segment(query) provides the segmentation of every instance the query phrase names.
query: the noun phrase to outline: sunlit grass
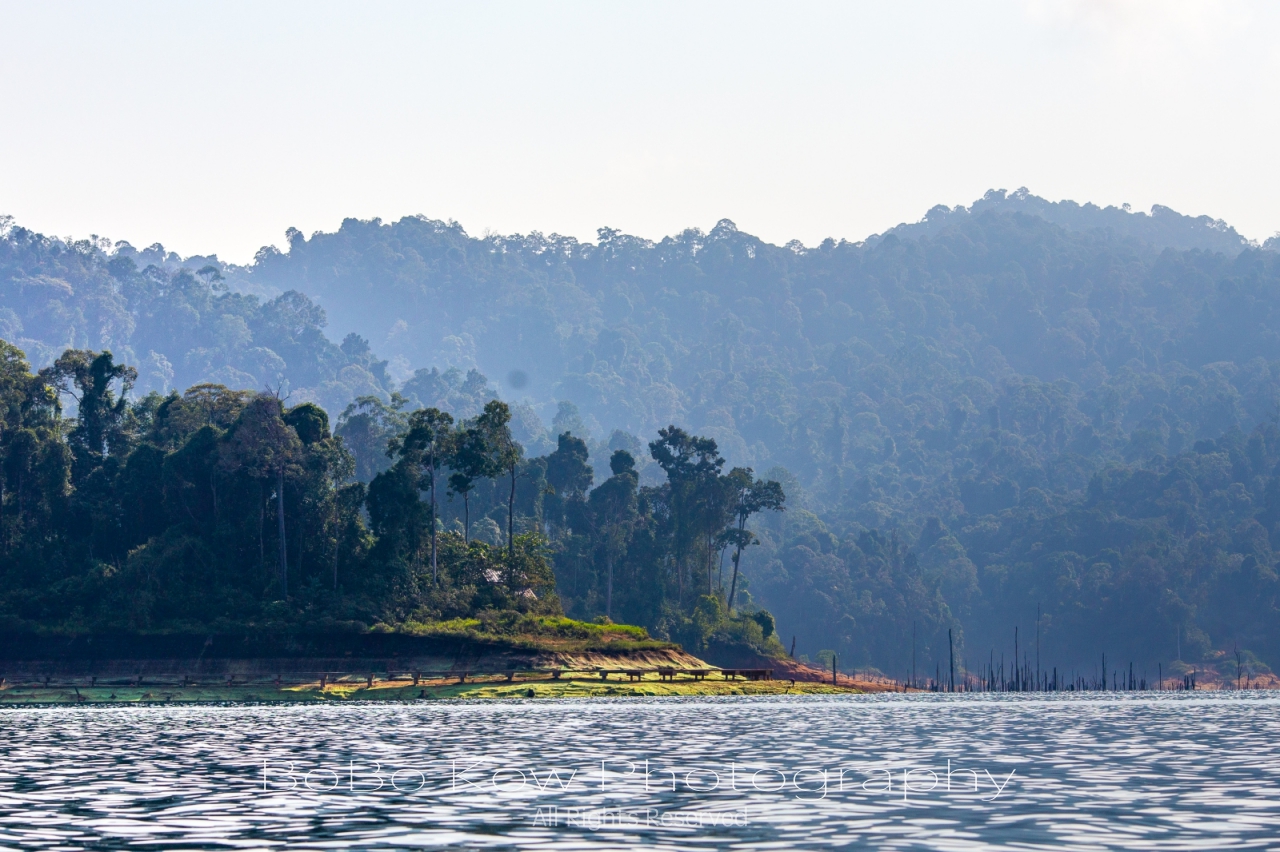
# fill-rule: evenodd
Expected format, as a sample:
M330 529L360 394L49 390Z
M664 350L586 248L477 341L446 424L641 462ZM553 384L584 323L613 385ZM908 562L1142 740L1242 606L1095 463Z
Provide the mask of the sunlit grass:
M191 685L184 687L67 687L9 686L0 690L0 705L59 704L272 703L341 703L351 701L411 701L433 699L501 699L732 695L845 694L858 691L849 687L804 682L729 680L715 674L699 681L686 677L664 682L652 673L637 681L580 676L556 678L540 673L529 678L484 677L461 684L457 679L422 681L416 686L405 680L376 680L371 688L364 679L328 683L322 688L318 682L276 686L272 683Z

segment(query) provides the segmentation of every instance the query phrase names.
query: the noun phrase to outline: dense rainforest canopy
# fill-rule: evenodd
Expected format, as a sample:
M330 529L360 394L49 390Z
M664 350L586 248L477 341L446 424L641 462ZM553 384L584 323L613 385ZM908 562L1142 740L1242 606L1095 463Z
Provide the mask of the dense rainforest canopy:
M632 454L618 449L610 460L611 476L594 489L586 444L566 431L550 455L529 459L510 431L510 407L491 399L475 417L459 421L433 406L403 413L371 399L349 408L343 423L349 433L367 428L373 411L393 428L377 449L385 461L366 485L356 478L357 460L314 402L290 406L279 395L208 384L129 401L137 370L116 363L111 351L70 350L34 375L20 350L0 340L0 628L11 630L124 631L354 630L562 614L550 557L555 554L574 607L641 621L695 649L714 641L776 646L772 619L736 592L742 551L755 540L745 523L757 512L783 509L782 486L737 468L727 472L713 442L674 427L662 430L649 451L670 478L663 485L640 488ZM62 398L74 400L76 416L63 416ZM725 556L733 568L726 588Z
M1038 625L1043 656L1066 665L1096 659L1195 660L1238 645L1254 667L1280 659L1280 604L1274 547L1280 547L1280 245L1252 246L1223 223L1156 208L1149 214L1046 201L1021 191L992 193L968 208L934 208L923 220L856 243L772 246L724 222L654 242L603 228L596 244L555 236L469 237L458 224L413 217L392 224L348 219L336 233L289 234L287 251L265 248L247 268L100 241L64 242L10 226L0 242L0 335L26 350L36 367L50 366L65 348L111 350L119 362L138 366L133 398L203 382L274 393L328 410L355 470L333 493L366 482L369 525L374 528L374 478L392 470L413 410L433 407L471 422L496 395L509 402L509 431L534 461L572 455L592 470L575 485L549 471L517 477L518 529L542 534L566 612L589 618L610 611L658 629L664 616L600 585L606 570L662 570L673 583L700 558L673 539L651 551L645 534L603 534L563 494L603 512L630 511L677 528L641 488L673 488L675 481L647 440L675 423L687 437L714 440L720 478L748 467L786 492L786 510L752 515L733 602L774 612L784 642L901 674L911 657L945 660L948 628L973 664ZM441 524L453 524L469 508L479 537L497 544L505 537L501 477L480 477L471 493L440 483ZM638 480L619 509L602 508L621 474ZM695 542L712 565L736 545ZM619 449L633 460L630 475L610 465ZM680 616L691 619L698 600L686 598Z

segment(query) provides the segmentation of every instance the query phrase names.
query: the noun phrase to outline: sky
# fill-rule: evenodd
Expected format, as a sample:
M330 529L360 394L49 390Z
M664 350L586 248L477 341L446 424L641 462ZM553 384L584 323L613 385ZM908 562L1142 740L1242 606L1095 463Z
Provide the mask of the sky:
M1280 231L1280 50L1280 3L1012 0L1005 2L754 3L316 2L0 2L0 213L37 232L81 238L93 235L246 263L263 244L283 246L285 229L334 230L345 217L395 219L411 214L458 221L472 234L540 231L593 239L603 225L653 239L727 218L771 242L859 239L922 216L934 204L969 204L989 189L1026 187L1042 197L1149 208L1153 203L1224 219L1257 241Z

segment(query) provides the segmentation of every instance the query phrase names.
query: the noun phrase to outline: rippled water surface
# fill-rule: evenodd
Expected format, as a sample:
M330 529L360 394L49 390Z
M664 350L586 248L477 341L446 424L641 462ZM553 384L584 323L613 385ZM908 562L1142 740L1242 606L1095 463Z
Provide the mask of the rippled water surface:
M420 848L430 847L576 849L605 847L779 849L854 845L872 848L1219 849L1280 847L1280 700L1269 695L1150 694L1142 696L906 696L769 699L663 699L323 706L50 708L0 711L0 846L35 848Z

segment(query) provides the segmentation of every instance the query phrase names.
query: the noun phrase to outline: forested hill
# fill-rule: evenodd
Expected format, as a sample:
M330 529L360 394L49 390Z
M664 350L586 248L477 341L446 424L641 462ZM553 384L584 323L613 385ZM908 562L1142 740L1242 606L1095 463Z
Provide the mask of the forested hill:
M1280 384L1280 245L1250 246L1224 223L1156 208L1151 215L1048 201L1023 193L991 193L967 209L934 208L924 221L860 242L770 245L727 222L652 242L603 228L596 243L546 235L470 237L458 224L411 217L392 224L347 220L335 234L290 232L287 252L264 249L251 267L143 265L126 251L54 241L11 227L0 247L0 333L44 364L66 344L123 352L156 387L210 379L238 386L288 385L294 401L317 400L334 414L352 397L401 391L424 404L451 400L475 413L495 378L515 417L524 442L544 453L554 446L553 431L537 434L565 400L556 427L592 433L591 461L599 474L614 448L640 454L640 436L672 423L714 440L730 465L748 466L784 483L789 509L760 521L761 544L743 557L751 593L777 613L780 632L798 634L800 650L835 649L844 658L901 670L917 622L922 655L938 655L950 624L961 630L971 660L1032 622L1040 604L1045 652L1082 660L1104 651L1151 661L1239 646L1280 660L1280 625L1272 543L1280 523L1279 440L1274 432Z
M1197 249L1220 252L1232 257L1250 247L1250 243L1227 223L1207 216L1190 217L1161 205L1154 205L1150 213L1132 212L1128 206L1100 208L1088 203L1081 205L1069 200L1050 202L1022 188L1012 193L994 189L969 207L948 208L940 205L930 210L920 222L900 225L885 232L903 238L935 235L964 219L990 213L1032 215L1069 230L1080 231L1106 231L1117 236L1130 238L1154 248ZM883 237L873 236L866 241L872 244Z

